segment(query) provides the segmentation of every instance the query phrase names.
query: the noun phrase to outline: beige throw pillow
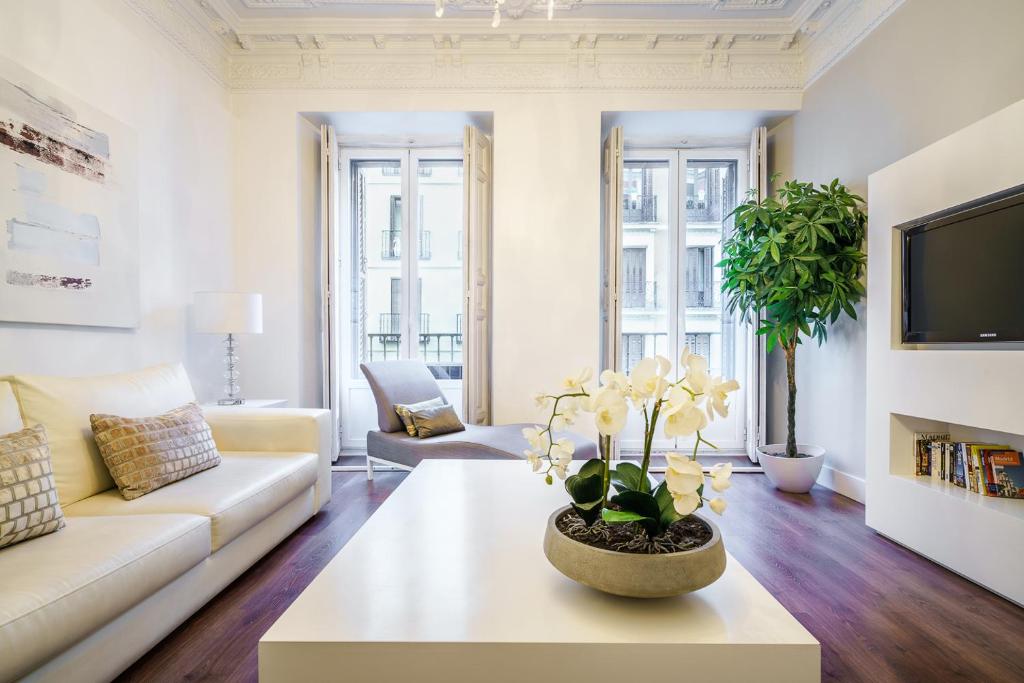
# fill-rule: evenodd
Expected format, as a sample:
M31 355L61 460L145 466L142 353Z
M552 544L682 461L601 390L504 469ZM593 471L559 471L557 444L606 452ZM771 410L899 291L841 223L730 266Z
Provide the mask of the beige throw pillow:
M447 405L445 399L440 397L412 404L397 404L393 407L399 416L407 432L411 436L417 436L417 429L413 423L412 414L415 411L435 407L439 407Z
M38 425L12 433L0 436L0 548L53 532L65 526L64 519L53 478L50 453L44 427Z
M464 431L465 427L458 417L453 407L449 405L438 406L425 408L411 412L418 437L422 439L443 434Z
M126 500L137 498L159 488L220 464L221 457L213 441L211 429L203 418L201 410L197 404L190 403L159 416L139 418L126 418L110 415L91 415L90 420L95 439L101 455L115 483Z

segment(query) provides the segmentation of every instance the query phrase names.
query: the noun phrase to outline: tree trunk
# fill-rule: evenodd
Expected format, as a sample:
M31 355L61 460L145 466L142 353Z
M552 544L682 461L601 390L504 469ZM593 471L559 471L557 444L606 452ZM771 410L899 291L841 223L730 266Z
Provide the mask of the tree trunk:
M798 453L796 444L795 431L796 396L797 390L795 376L795 357L797 344L795 339L788 344L783 346L785 352L787 372L788 392L787 415L787 430L786 457L797 457Z

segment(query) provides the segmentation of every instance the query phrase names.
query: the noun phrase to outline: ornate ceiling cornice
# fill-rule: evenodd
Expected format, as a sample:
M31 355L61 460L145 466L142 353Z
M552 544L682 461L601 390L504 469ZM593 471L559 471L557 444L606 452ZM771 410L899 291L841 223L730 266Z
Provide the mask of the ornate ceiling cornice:
M825 71L900 4L903 0L825 0L805 4L790 18L655 21L557 18L553 22L525 17L494 30L478 19L456 17L440 19L241 18L225 0L125 0L220 82L235 91L307 88L339 89L478 90L733 91L800 91ZM294 0L248 0L257 7ZM761 4L775 0L738 0L728 5L734 10L739 3Z

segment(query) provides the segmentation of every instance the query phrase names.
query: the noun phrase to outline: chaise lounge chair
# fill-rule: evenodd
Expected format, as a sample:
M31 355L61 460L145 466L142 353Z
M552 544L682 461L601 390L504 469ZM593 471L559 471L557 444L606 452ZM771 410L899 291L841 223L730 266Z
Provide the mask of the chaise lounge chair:
M532 424L513 424L494 426L465 424L465 431L440 435L422 439L408 434L394 407L397 404L411 404L444 396L441 389L425 364L419 361L396 361L362 363L359 367L368 381L377 405L379 429L367 433L367 476L372 479L373 462L410 470L424 459L482 459L523 458L523 452L527 446L521 431ZM572 433L557 433L555 437L569 437L575 444L575 459L587 459L598 457L597 445L593 441Z

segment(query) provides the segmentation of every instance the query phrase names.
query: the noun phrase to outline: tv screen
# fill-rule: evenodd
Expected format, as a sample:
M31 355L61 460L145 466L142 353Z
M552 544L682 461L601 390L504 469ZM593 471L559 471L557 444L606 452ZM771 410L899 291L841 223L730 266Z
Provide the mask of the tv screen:
M902 338L905 343L983 342L1024 341L1024 184L993 195L897 226L902 232Z

